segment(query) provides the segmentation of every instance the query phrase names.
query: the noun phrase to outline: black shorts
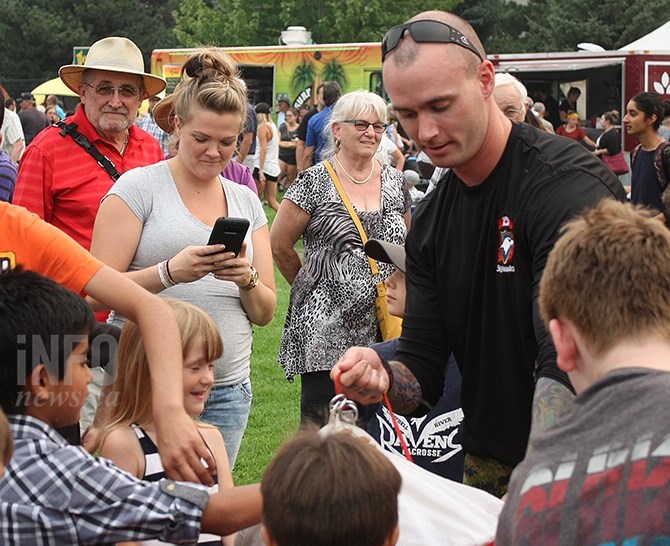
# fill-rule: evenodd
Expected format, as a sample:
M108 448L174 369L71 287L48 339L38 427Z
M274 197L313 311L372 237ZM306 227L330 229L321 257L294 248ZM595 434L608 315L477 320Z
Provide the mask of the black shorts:
M278 176L273 176L266 173L265 172L266 182L277 182L278 180ZM259 180L259 169L256 167L253 172L253 177L255 180Z

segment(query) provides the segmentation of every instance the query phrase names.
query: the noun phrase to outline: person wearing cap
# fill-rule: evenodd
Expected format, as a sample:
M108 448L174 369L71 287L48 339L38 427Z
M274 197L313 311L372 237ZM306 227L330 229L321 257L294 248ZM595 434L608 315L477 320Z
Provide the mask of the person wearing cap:
M159 143L163 152L165 158L169 157L168 143L170 135L157 124L154 117L154 109L157 103L166 95L162 92L148 98L149 109L147 113L143 118L139 119L135 122L137 126L141 128L156 139Z
M402 422L401 426L415 441L410 443L409 448L414 463L434 473L458 482L462 482L463 460L462 448L458 435L459 426L463 418L460 400L461 376L453 354L449 355L444 384L444 392L437 404L423 417L404 417L396 414L396 419ZM365 254L376 261L394 265L396 270L384 281L387 289L388 308L389 314L402 318L404 314L406 295L406 257L404 245L395 244L377 239L369 239L364 247ZM367 423L367 431L387 451L402 454L402 449L396 435L391 416L383 405L379 404L363 409L361 414ZM393 360L399 345L399 338L376 343L370 346L388 360Z
M287 94L280 94L277 99L277 125L278 127L285 123L285 113L289 110L290 106L289 100Z
M339 376L345 395L363 403L376 402L387 392L396 413L422 415L442 396L446 355L453 352L462 373L461 401L464 413L461 441L465 452L464 482L502 497L512 469L524 456L531 427L546 428L575 398L569 379L557 368L554 345L536 310L537 289L546 260L563 224L586 207L595 205L604 198L625 199L623 186L605 165L580 145L522 123L511 123L494 101L495 70L473 28L464 19L447 12L429 10L389 30L382 43L383 81L403 127L436 166L449 168L434 192L419 204L407 241L407 299L397 359L385 364L371 348L352 347L334 367L330 378ZM415 81L425 82L420 86L406 84Z
M50 124L45 114L36 108L36 102L34 96L28 92L21 93L21 109L18 115L23 129L26 147L30 144L37 134L50 125Z
M111 161L118 172L122 173L132 168L151 164L163 159L163 154L157 141L134 124L141 101L164 90L166 83L162 78L144 72L144 63L141 51L131 40L120 37L107 37L91 45L84 65L67 65L60 68L59 75L64 84L79 95L81 103L72 117L66 119L65 123L76 123L78 131L105 156ZM85 248L89 250L93 226L100 201L115 181L106 170L70 136L63 136L59 127L51 126L33 140L31 148L22 158L14 202L29 209L68 234Z

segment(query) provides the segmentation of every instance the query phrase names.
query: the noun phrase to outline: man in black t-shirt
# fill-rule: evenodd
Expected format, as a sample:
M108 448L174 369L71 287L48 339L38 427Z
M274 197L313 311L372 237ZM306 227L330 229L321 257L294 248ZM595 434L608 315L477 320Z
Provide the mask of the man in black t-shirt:
M307 136L308 121L319 112L322 101L323 83L317 87L316 98L317 96L316 106L312 107L308 112L302 115L300 123L297 132L298 141L296 147L296 157L298 174L299 173L312 165L306 165L304 159L305 143Z
M44 129L49 126L49 121L44 113L36 109L35 97L31 93L25 92L21 94L21 109L18 115L20 119L25 138L25 144L27 147L37 134Z
M574 396L569 380L556 366L555 348L537 313L536 296L546 259L564 223L583 209L607 197L624 200L623 186L601 161L581 147L523 123L512 123L499 109L493 99L495 71L471 25L453 14L435 11L418 14L409 23L389 29L382 46L384 82L401 124L436 166L450 168L435 191L418 205L407 241L407 299L397 359L387 364L371 348L350 348L332 370L331 377L339 376L346 395L363 403L377 402L387 390L395 412L412 415L424 414L441 396L447 354L453 352L462 374L461 401L464 415L461 431L465 454L464 482L502 496L513 467L523 459L531 426L544 429L569 406ZM420 87L406 84L421 80Z

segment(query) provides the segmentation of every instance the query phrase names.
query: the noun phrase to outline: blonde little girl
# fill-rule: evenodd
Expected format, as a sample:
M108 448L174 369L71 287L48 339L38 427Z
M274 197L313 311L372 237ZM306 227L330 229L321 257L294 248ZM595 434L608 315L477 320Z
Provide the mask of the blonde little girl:
M157 481L166 477L156 446L156 436L151 412L152 398L148 362L139 329L135 323L126 320L121 337L117 354L118 372L109 400L115 400L110 422L102 434L99 449L100 455L111 460L119 467L140 478L150 481ZM213 361L222 356L223 344L217 325L203 310L183 301L164 297L175 313L181 336L184 363L183 372L183 392L185 409L195 420L202 412L213 382ZM209 489L211 494L220 488L233 487L229 463L222 435L216 427L197 422L198 428L216 462L218 483ZM221 538L213 535L201 534L198 543L232 546L235 536Z

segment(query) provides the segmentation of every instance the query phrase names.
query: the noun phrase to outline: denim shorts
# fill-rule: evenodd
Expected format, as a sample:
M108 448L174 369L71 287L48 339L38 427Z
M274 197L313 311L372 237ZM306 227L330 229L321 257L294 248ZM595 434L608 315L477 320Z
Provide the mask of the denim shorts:
M247 379L237 384L225 386L214 386L210 394L204 410L200 417L201 421L215 426L219 429L223 436L231 468L232 470L248 421L252 398L251 381Z

